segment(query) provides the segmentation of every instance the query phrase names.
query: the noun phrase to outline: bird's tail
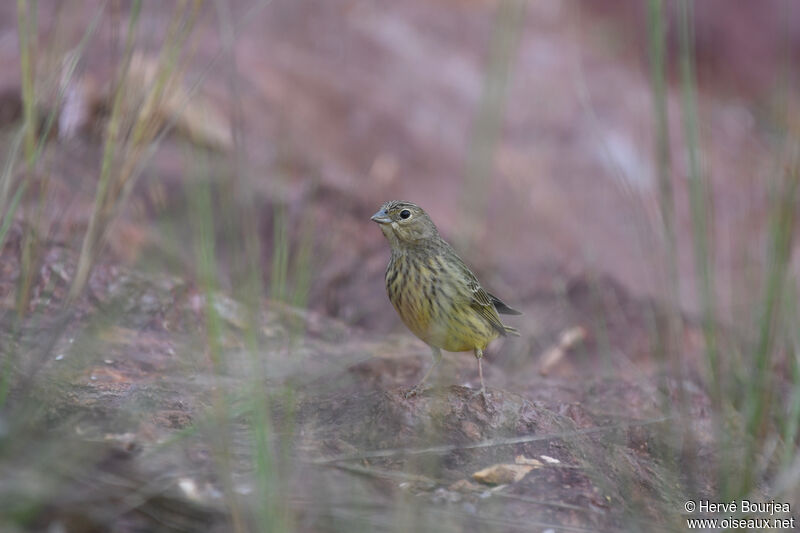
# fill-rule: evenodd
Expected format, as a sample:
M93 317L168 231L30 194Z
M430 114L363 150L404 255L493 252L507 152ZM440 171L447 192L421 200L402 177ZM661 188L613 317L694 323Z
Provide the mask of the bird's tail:
M508 326L504 325L504 329L506 334L510 334L514 336L518 336L519 338L520 334L519 331L515 328Z

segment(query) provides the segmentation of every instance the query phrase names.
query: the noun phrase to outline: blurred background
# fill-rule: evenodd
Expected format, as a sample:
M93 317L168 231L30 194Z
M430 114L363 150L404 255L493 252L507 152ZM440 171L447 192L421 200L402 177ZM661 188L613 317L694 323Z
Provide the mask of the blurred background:
M798 501L800 386L796 229L798 171L800 7L791 1L634 1L412 0L391 3L356 0L182 1L163 3L110 0L17 2L0 5L0 307L3 329L0 351L0 522L11 531L377 531L582 531L686 527L683 502L689 498ZM405 329L386 298L383 279L390 247L369 216L392 198L421 204L487 288L526 315L507 322L523 331L521 339L495 343L488 353L487 384L496 392L490 405L475 404L467 385L477 380L472 355L446 355L435 391L415 401L401 396L430 363L428 349ZM495 463L529 467L520 479L483 482L472 474Z

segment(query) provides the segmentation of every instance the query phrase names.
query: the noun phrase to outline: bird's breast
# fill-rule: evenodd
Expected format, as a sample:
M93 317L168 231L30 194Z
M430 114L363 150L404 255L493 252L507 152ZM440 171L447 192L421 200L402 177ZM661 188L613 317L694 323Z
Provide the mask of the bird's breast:
M416 256L405 254L393 255L386 272L386 284L388 297L404 323L415 335L428 344L450 351L460 351L471 350L476 347L484 348L489 341L497 337L497 333L470 306L467 300L458 297L459 293L458 288L459 279L450 279L453 274L446 266L442 257L434 255Z

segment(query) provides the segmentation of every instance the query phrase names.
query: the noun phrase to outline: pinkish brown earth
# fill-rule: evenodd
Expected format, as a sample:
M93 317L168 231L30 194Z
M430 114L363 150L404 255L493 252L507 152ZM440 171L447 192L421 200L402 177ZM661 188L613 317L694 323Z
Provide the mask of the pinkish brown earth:
M637 3L531 2L514 24L523 32L511 60L502 128L487 175L469 180L475 127L484 94L497 2L441 0L387 3L328 1L276 1L257 8L233 2L234 43L220 38L218 11L207 5L199 21L191 82L212 64L199 92L232 120L239 140L235 150L211 154L229 174L235 166L257 208L265 284L269 284L275 211L286 209L293 243L313 226L312 280L306 311L268 301L257 316L256 355L249 349L247 309L234 299L236 246L219 242L222 288L213 305L222 322L221 358L206 344L207 301L198 283L192 244L177 248L161 234L162 220L188 220L184 192L197 168L186 161L186 140L176 133L165 138L137 185L81 298L63 312L100 165L101 141L90 127L69 138L50 140L36 175L50 178L48 225L34 284L32 318L13 319L24 217L17 217L1 255L0 278L5 353L19 352L9 410L0 419L3 470L0 497L32 500L24 525L31 530L100 531L228 531L234 519L225 495L234 492L248 521L258 516L252 455L253 398L267 398L282 499L296 531L384 530L449 531L612 531L650 527L681 528L681 499L713 493L713 448L695 289L679 86L671 83L668 94L681 303L680 373L659 357L657 337L670 317L653 148L653 114L648 72L646 14ZM800 52L800 30L783 22L798 6L776 1L735 6L710 0L696 6L700 139L714 199L715 262L721 310L730 323L749 311L740 306L757 287L739 285L761 262L768 193L775 169L782 54ZM429 349L403 328L385 297L382 278L389 248L368 217L387 199L414 200L426 209L487 286L525 314L507 319L523 336L493 343L484 366L489 402L475 396L476 364L468 354L447 354L432 388L415 398L402 395L430 363ZM14 5L0 5L0 112L7 146L21 104ZM99 4L85 1L78 10L40 4L40 50L64 51L78 41ZM115 69L114 45L127 16L109 7L79 66L79 77L101 88ZM496 488L467 481L476 471L521 455L543 462L519 481ZM542 358L565 330L581 326L587 335L542 375ZM169 13L146 4L142 13L143 41L154 40L166 27ZM676 56L675 13L669 15L670 73ZM218 446L234 450L220 475ZM42 52L40 77L58 63ZM8 427L27 432L25 443L10 440ZM54 441L69 452L52 461ZM239 415L220 420L221 404ZM30 410L34 425L15 421Z

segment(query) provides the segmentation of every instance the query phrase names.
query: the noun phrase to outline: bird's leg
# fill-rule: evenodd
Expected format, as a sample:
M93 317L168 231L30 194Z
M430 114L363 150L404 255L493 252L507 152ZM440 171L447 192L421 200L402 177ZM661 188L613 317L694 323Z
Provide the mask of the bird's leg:
M480 382L481 386L480 393L483 398L484 402L488 402L487 401L486 391L483 378L482 368L482 364L483 350L477 347L474 350L474 354L477 360L478 364L478 370Z
M432 346L433 363L426 372L420 381L411 389L405 394L407 398L415 395L419 393L422 389L423 385L429 377L435 368L438 366L442 359L442 354L440 349Z

